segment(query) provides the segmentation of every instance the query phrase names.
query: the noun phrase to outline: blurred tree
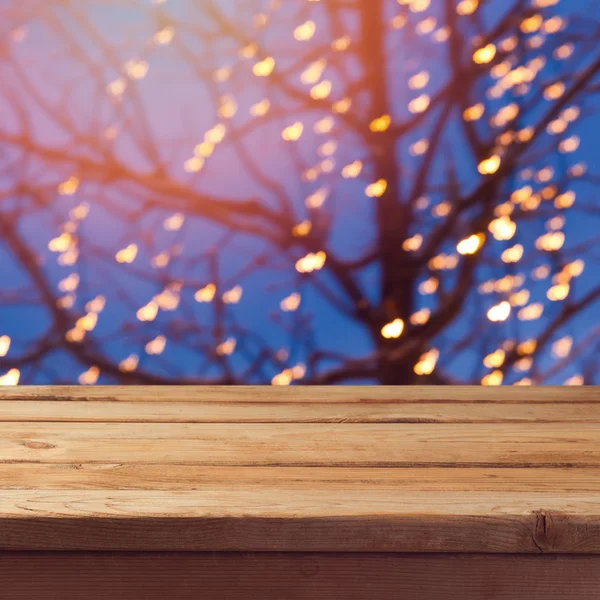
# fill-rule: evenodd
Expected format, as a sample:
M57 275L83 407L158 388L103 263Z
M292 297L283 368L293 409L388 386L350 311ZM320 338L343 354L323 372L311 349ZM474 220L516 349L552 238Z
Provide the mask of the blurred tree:
M599 3L572 0L261 0L9 0L0 6L0 269L0 381L7 384L34 382L209 383L487 383L593 382L598 370L599 327L597 160L596 139L600 129L594 104L600 91Z

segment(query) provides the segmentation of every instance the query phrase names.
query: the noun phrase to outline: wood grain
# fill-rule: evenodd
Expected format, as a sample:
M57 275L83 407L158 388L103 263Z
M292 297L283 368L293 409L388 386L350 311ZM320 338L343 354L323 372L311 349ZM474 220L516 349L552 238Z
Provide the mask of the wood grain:
M494 424L324 424L264 424L82 423L75 426L65 423L18 423L0 423L0 462L106 462L153 463L161 462L214 465L283 466L417 466L421 465L474 466L517 466L563 465L600 466L600 424L591 423L527 424L512 423Z
M243 551L545 553L600 554L600 397L596 388L491 389L487 388L194 388L21 388L0 391L0 549L11 550Z
M283 488L259 489L207 489L191 491L133 490L3 490L0 500L0 549L79 550L185 550L334 551L578 553L600 553L600 500L597 494L584 494L512 492L446 492L435 494L428 492L392 493L386 490L290 490Z
M308 403L402 402L483 403L555 403L560 402L575 403L600 402L599 388L594 386L494 387L466 386L412 386L408 387L386 386L299 386L283 387L261 386L93 386L86 387L67 386L21 386L17 388L0 389L0 400L57 401L162 402L242 402L265 403L283 402Z
M38 401L24 400L0 400L0 422L131 422L211 423L461 423L528 422L600 422L600 402L579 402L575 404L564 402L543 403L539 402L506 403L498 402L383 401L377 402L311 402L183 401L138 401L134 402L98 400L89 401L59 400Z
M196 600L201 597L216 600L239 600L243 598L259 598L265 600L400 600L596 600L600 595L600 556L579 556L449 555L364 554L198 553L28 553L0 553L0 576L3 600L45 600L125 598L129 600Z
M0 467L0 489L47 490L171 490L222 489L224 494L230 489L257 489L267 493L269 489L304 490L358 491L372 488L396 494L414 491L443 493L448 492L469 492L476 494L483 492L561 492L569 494L600 495L600 468L560 468L542 467L533 469L525 468L442 468L438 467L418 468L268 467L232 467L171 464L166 469L164 463L153 464L99 463L2 463Z

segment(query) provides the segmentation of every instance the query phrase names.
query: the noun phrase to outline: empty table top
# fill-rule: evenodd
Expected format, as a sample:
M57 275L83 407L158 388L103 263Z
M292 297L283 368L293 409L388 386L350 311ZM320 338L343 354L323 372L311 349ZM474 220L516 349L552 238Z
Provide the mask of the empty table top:
M441 387L34 387L9 388L0 391L0 550L253 550L350 552L600 553L600 393L597 388L483 388Z

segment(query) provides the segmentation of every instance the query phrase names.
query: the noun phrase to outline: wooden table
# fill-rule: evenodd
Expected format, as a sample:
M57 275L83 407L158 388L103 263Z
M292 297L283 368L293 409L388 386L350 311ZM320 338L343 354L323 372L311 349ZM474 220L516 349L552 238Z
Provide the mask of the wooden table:
M9 388L0 392L0 575L2 600L43 599L256 599L491 600L600 599L600 394L597 388L283 388L86 388Z

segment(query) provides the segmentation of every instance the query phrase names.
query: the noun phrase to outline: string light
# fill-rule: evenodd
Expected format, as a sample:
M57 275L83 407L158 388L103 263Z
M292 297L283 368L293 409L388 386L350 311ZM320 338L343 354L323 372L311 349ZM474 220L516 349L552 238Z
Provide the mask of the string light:
M384 338L388 339L399 338L404 330L404 320L397 318L383 326L381 330L381 334Z
M108 267L156 285L131 307L137 321L125 326L138 328L159 318L177 331L178 317L191 306L203 316L240 303L244 292L241 284L226 289L180 276L192 258L176 258L192 245L195 219L185 202L200 213L217 198L228 197L219 187L219 156L228 156L243 135L254 135L270 153L269 132L280 138L272 164L275 171L288 155L298 164L297 180L285 180L285 190L301 185L294 220L286 220L276 255L257 259L258 266L272 262L276 269L294 256L287 267L294 277L280 289L302 289L274 299L274 319L290 324L306 315L285 316L310 303L303 286L336 279L339 265L330 255L330 269L320 278L298 277L323 269L328 258L323 246L336 234L334 217L343 210L355 210L356 190L378 201L361 203L368 211L402 203L404 177L392 178L387 162L406 152L406 182L431 161L437 170L438 139L432 133L444 84L424 52L421 62L408 62L393 84L405 87L405 93L390 93L390 104L370 102L368 85L344 80L344 69L360 56L351 19L332 37L318 17L325 1L309 0L300 18L280 27L282 2L273 0L255 14L248 14L246 32L216 56L217 64L200 64L214 92L215 110L203 116L204 127L193 126L187 152L173 152L169 142L156 144L161 170L115 163L110 174L102 170L103 153L120 153L133 139L137 95L161 74L161 61L177 52L181 34L176 22L166 21L145 35L144 45L122 59L99 89L108 111L98 111L98 145L55 163L65 170L47 184L61 219L43 239L47 254L34 259L61 268L55 300L68 325L60 333L70 345L88 343L107 317L107 296L90 292L80 258L92 255L85 243L91 206L102 219L104 185L109 197L125 180L129 168L140 180L130 205L149 189L153 207L168 199L168 210L156 210L156 226L165 230L153 239L141 217L139 231L118 246L108 243L104 254L115 259ZM530 0L528 11L517 11L512 22L497 36L473 35L464 56L475 79L454 117L462 130L482 140L469 165L453 174L458 193L428 181L406 202L407 212L389 221L401 259L398 271L414 263L420 267L418 292L423 302L405 316L411 334L429 323L439 309L422 305L445 300L464 267L474 266L474 289L485 296L487 321L508 324L491 328L498 333L510 330L515 321L541 320L545 310L561 310L549 303L565 301L585 267L585 260L567 255L566 217L576 201L573 180L587 174L586 162L573 163L584 147L577 124L589 112L569 86L571 58L581 47L580 41L568 36L568 13L550 14L558 0ZM386 37L420 34L422 44L445 43L454 33L428 0L397 0L396 13L386 14ZM482 385L500 385L513 371L526 372L532 369L537 340L496 340L483 354L483 366L490 371L481 380ZM287 364L295 349L284 348L272 353L271 384L288 385L305 376L306 366ZM478 221L462 211L463 186L479 186L490 205ZM481 0L456 0L457 21L468 31L481 17ZM391 320L380 329L383 339L399 339L405 331L405 320L395 316L399 308L393 299L384 312ZM223 358L234 353L239 341L228 333L228 316L209 353ZM265 198L266 212L254 211L252 200L240 205L239 222L257 232L271 207ZM432 348L412 360L418 377L435 372L442 349ZM141 345L148 356L160 355L167 350L167 335L148 330ZM114 361L121 373L137 371L142 347L135 353L123 353ZM528 104L538 97L557 109L540 126ZM552 357L568 359L575 342L569 335L552 342ZM101 376L101 367L88 364L78 378L80 384L95 384ZM531 161L525 143L560 153L559 164L546 155ZM267 193L279 189L278 177L267 169L257 176ZM8 43L25 42L28 32L26 26L8 29ZM453 236L435 244L434 229L454 222ZM13 368L0 377L1 385L18 385L22 371ZM236 227L226 200L216 220ZM15 343L7 334L0 336L0 357L5 357ZM213 271L203 272L205 255L198 255L199 281ZM251 153L240 177L251 175L254 170ZM534 216L546 227L531 237ZM506 365L510 343L520 359ZM372 303L363 298L355 303L361 311ZM566 381L579 386L584 377L575 375ZM123 214L138 216L124 201ZM518 385L531 384L531 379L523 376ZM281 52L286 35L291 45ZM175 169L166 169L172 154ZM169 344L177 342L169 330ZM518 233L521 243L510 242Z

